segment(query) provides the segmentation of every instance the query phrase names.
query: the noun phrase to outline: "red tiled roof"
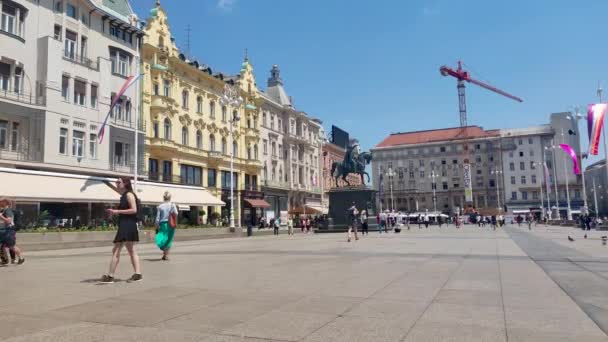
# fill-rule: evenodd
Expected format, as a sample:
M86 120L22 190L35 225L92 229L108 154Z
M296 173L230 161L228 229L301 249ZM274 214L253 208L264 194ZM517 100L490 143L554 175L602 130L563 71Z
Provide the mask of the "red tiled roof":
M468 126L465 128L458 127L432 130L398 133L392 134L379 143L376 148L426 143L458 140L466 138L475 138L494 137L499 136L499 130L485 130L478 126Z

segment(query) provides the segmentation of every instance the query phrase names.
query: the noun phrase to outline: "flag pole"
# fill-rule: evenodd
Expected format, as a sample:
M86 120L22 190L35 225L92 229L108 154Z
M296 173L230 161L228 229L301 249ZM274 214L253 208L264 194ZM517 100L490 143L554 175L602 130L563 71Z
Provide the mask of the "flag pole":
M139 117L141 109L140 96L139 97L140 87L140 83L142 80L140 79L136 85L136 90L135 94L137 109L135 112L135 119L134 142L134 163L133 174L134 172L133 179L134 179L133 186L135 192L137 193L138 169L138 137L139 131L138 127L139 123ZM135 58L137 58L137 75L141 74L140 73L140 65L141 61L139 56Z
M606 138L605 127L603 127L602 132L603 137L604 153L605 161L604 166L606 170L607 183L608 185L608 151L606 143ZM599 98L599 103L602 103L602 90L600 82L598 82L598 85L597 94ZM599 217L599 212L595 214Z

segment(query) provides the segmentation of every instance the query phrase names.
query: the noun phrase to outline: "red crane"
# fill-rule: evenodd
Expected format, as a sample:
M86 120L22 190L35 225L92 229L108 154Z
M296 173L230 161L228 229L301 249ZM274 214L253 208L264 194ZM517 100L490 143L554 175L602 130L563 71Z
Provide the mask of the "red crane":
M497 88L477 80L471 78L468 72L462 69L462 65L461 61L458 61L458 68L455 70L446 66L440 66L440 72L442 76L451 76L457 79L457 85L459 101L460 119L460 127L467 127L466 101L465 92L465 86L464 81L466 81L477 85L481 87L509 98L519 102L524 102L521 98L517 97Z

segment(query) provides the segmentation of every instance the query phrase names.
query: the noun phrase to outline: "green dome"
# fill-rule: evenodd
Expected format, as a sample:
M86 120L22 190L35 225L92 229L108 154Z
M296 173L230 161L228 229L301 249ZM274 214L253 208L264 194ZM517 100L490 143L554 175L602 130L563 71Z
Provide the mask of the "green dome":
M150 10L150 14L152 17L156 17L158 13L158 8L154 8Z

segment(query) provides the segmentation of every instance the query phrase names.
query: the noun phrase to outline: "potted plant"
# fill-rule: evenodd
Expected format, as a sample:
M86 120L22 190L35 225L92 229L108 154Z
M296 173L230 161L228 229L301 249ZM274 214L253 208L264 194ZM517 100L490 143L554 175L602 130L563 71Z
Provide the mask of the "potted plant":
M206 214L205 210L199 210L198 215L198 225L200 226L204 224L204 218Z

